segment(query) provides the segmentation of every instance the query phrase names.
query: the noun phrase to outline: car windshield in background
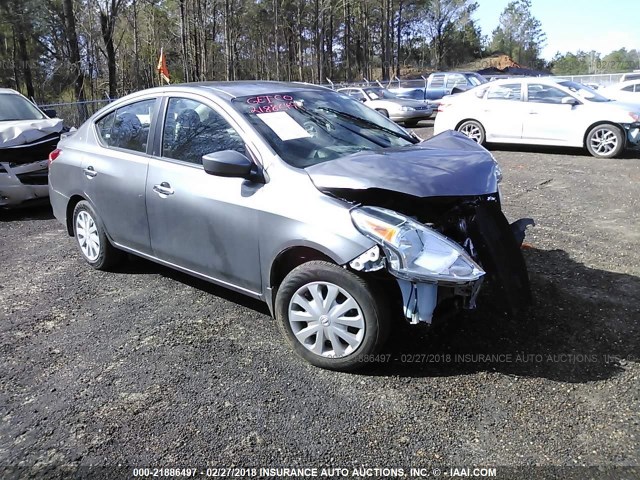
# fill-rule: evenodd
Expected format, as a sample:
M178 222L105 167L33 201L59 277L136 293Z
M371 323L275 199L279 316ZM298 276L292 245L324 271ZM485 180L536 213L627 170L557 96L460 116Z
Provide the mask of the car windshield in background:
M380 87L375 87L373 88L364 88L364 90L370 99L374 100L383 99L397 99L398 97L390 91L384 88Z
M0 94L0 121L36 120L40 120L46 118L37 108L22 96L15 94Z
M341 94L330 91L310 90L240 97L233 100L234 107L245 116L284 161L295 167L302 168L338 158L365 150L376 150L391 147L400 147L419 142L394 123L368 107Z
M591 88L582 84L576 82L568 81L563 81L558 83L568 89L582 99L594 102L607 102L611 101L611 100L601 95Z
M477 75L466 75L467 79L472 86L477 86L482 84L487 83L487 80L480 76L476 74Z

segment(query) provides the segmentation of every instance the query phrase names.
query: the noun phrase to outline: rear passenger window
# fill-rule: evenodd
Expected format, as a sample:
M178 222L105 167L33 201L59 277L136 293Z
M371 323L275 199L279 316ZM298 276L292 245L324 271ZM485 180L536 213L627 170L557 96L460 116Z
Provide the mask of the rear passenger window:
M96 124L97 130L102 143L106 146L120 148L137 152L146 152L152 113L155 102L155 98L130 104L122 107L102 118Z
M445 78L443 74L439 75L434 75L431 81L430 86L434 88L440 88L444 87L444 78Z
M519 101L521 98L521 84L516 82L515 84L511 84L495 85L490 87L487 96L487 100L514 100Z

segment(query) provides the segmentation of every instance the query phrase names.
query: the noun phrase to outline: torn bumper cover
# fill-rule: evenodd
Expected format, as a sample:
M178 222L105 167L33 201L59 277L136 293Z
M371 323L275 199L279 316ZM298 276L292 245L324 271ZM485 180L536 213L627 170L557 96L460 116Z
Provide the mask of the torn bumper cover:
M45 200L48 196L48 154L55 149L63 129L62 119L45 119L40 120L5 122L0 127L0 207L13 207L29 201Z
M624 124L623 126L626 132L628 147L634 149L640 149L640 121L632 124Z
M388 270L397 280L402 293L405 317L412 323L424 322L431 323L435 309L438 303L438 287L450 287L455 295L464 298L466 308L473 308L485 272L461 246L433 229L391 210L375 207L358 207L351 211L353 223L361 233L377 242L384 252L384 256L380 255L377 245L349 263L355 270L370 271L381 269L385 262Z
M46 200L48 197L48 186L47 182L48 170L47 160L40 161L24 164L18 164L6 162L0 162L0 207L10 207L19 205L23 203L31 201Z

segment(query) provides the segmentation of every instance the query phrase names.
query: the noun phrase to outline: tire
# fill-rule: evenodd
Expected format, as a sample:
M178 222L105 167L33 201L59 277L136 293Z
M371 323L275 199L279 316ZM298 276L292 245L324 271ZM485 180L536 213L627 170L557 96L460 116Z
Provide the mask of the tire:
M610 124L601 124L592 128L587 135L585 143L587 149L591 155L597 158L613 158L619 155L624 148L624 137L621 130L617 126Z
M474 120L468 120L461 123L456 129L458 132L462 133L469 138L475 141L482 146L485 142L486 138L486 134L484 129L482 125L478 122Z
M364 365L367 356L375 354L387 339L390 327L390 318L384 295L377 295L366 281L350 271L325 261L310 261L295 268L285 277L276 295L275 311L280 329L297 354L311 364L321 368L343 371L352 371ZM314 298L319 298L322 307L316 311ZM328 305L323 303L332 298Z
M413 128L417 126L419 122L420 121L414 120L410 121L405 121L404 123L406 127Z
M113 247L106 236L104 227L92 206L88 202L83 200L76 205L73 212L73 227L74 235L78 249L85 261L94 268L98 270L108 270L117 264L122 259L122 253Z
M387 118L389 118L389 112L385 109L376 109L377 113L378 112Z

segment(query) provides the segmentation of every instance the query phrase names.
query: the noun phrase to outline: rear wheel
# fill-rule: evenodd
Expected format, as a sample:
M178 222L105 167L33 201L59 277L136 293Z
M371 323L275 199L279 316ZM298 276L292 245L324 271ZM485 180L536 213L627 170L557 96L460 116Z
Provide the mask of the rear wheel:
M122 257L122 253L113 247L106 236L104 228L94 209L88 202L83 200L76 205L73 212L73 228L78 248L85 261L90 264L93 268L100 270L105 270L110 268L117 264Z
M386 304L380 295L375 295L370 285L352 272L328 262L312 261L299 266L290 272L283 281L276 295L276 317L283 333L297 354L313 365L333 370L350 371L362 366L366 356L376 353L387 338L390 322Z
M468 120L463 122L458 126L456 130L473 140L477 143L481 145L485 143L486 137L485 131L482 125L478 122L474 120Z
M597 158L613 158L620 154L624 147L624 139L621 129L611 124L602 124L595 127L589 131L586 140L586 146L590 154Z

